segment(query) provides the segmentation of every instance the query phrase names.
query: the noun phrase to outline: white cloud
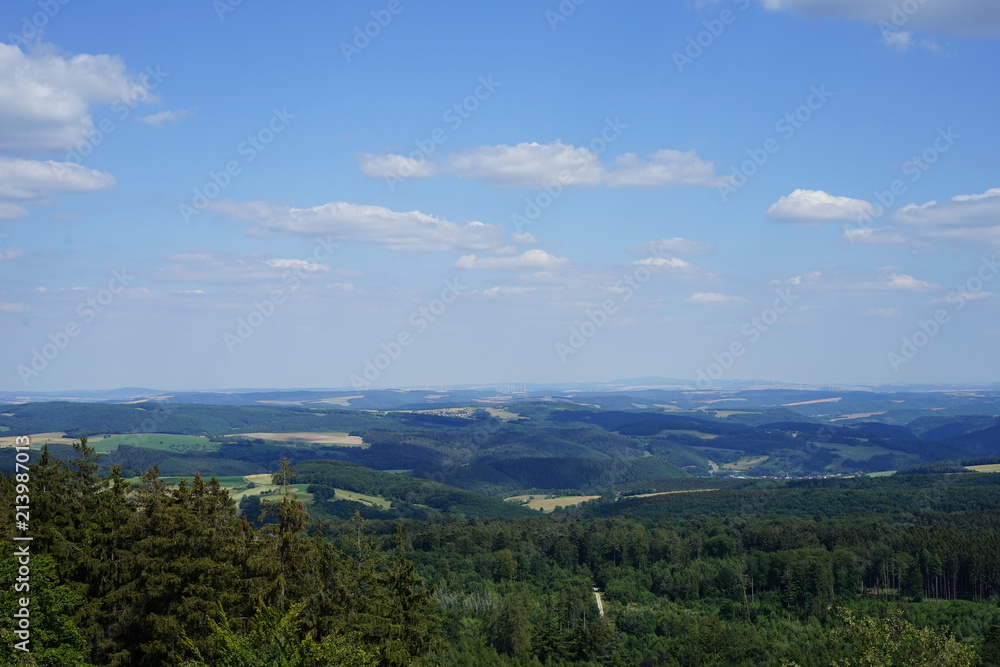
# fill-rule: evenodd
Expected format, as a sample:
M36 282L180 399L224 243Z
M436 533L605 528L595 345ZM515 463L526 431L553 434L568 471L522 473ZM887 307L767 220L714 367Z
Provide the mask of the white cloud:
M871 308L862 312L863 315L892 318L902 316L902 312L895 308Z
M29 211L21 206L12 203L0 202L0 220L13 220L23 218L29 215Z
M902 273L891 273L887 278L879 282L869 283L863 283L858 287L862 289L875 290L910 291L925 291L936 286L927 281L917 279L911 275Z
M697 268L693 264L681 259L673 257L650 257L634 261L632 264L657 269L666 268L687 271L693 270Z
M692 304L699 305L733 305L746 302L746 299L740 297L727 295L715 292L698 292L691 295L687 301Z
M960 292L962 300L973 301L978 301L997 296L997 292L985 291L969 292L964 291ZM952 303L947 297L941 297L930 302L933 304Z
M912 225L942 225L995 226L1000 218L1000 188L992 188L981 194L959 195L943 202L931 201L919 205L911 204L904 206L893 213L892 219L897 222Z
M267 266L274 268L299 270L306 273L321 272L328 272L329 268L327 265L300 259L271 259L264 262Z
M502 235L501 228L476 221L453 222L417 211L400 212L381 206L334 202L308 208L273 206L263 202L236 202L226 200L211 203L208 207L229 219L254 223L250 233L258 235L280 233L318 237L328 236L337 241L380 244L394 250L418 252L464 250L486 250L496 247Z
M771 282L771 284L786 284L796 286L815 283L821 276L822 272L815 270L805 274L794 276L784 281L776 280Z
M24 302L0 302L0 312L20 312L24 310L25 306Z
M153 273L154 279L160 282L172 282L197 285L194 289L200 289L201 285L229 285L239 289L248 289L254 291L292 284L283 277L293 275L299 277L297 284L305 281L309 276L326 273L330 270L326 265L299 259L267 258L259 253L212 252L194 251L166 256L167 263Z
M42 47L27 55L17 46L0 43L0 149L21 153L72 148L84 141L86 134L95 126L90 112L93 104L118 102L132 106L157 101L144 77L129 76L123 61L116 56L81 54L69 57L53 53L51 47Z
M769 10L786 11L814 19L845 18L875 24L883 22L896 29L920 29L940 34L970 36L1000 36L1000 4L992 0L948 0L944 2L929 1L905 3L895 0L758 0ZM906 11L912 5L914 10Z
M325 285L327 288L342 294L366 294L367 292L363 289L352 283L344 282Z
M616 169L606 174L605 181L610 187L653 187L669 185L706 186L717 186L728 182L729 177L719 177L714 174L714 163L699 158L693 149L685 152L667 149L662 149L653 154L648 161L640 160L635 153L627 153L620 156L615 161Z
M893 289L906 290L910 291L915 290L924 290L929 289L933 286L929 282L917 279L912 276L907 274L894 273L889 276L887 284L888 288Z
M0 261L3 261L17 259L23 256L23 250L17 247L6 249L0 248Z
M791 193L780 198L767 209L767 216L775 220L787 220L807 222L852 222L874 216L874 207L869 202L842 196L835 196L819 190L796 189Z
M445 168L448 172L467 179L481 179L496 185L541 189L548 185L559 183L563 185L592 186L599 184L603 175L603 169L595 153L586 148L576 147L557 141L549 144L521 143L513 146L507 145L485 146L449 156Z
M636 253L641 252L654 253L658 256L667 255L705 255L712 251L712 247L708 244L692 240L678 237L650 241L640 246L633 246L627 250Z
M958 195L943 201L931 201L921 204L909 204L888 213L886 226L878 228L845 229L844 239L852 242L910 244L927 249L939 248L943 245L971 246L1000 245L1000 188L993 188L979 194Z
M538 239L534 235L530 233L515 233L512 237L515 242L524 245L533 245L538 243Z
M182 119L188 116L191 112L187 110L166 110L143 116L137 119L157 128L161 127L165 124L174 124L178 122Z
M429 160L421 158L414 158L396 154L377 155L366 153L360 153L357 159L363 173L370 178L425 178L436 174L436 168Z
M487 297L492 297L512 295L520 295L536 291L537 287L521 286L494 286L483 291L483 295Z
M13 199L33 199L55 192L79 192L103 190L115 186L115 179L110 174L91 169L70 162L40 161L0 157L0 198ZM17 206L11 206L6 209L0 209L0 216L5 211L15 215L24 210Z
M889 228L857 227L844 230L843 239L851 243L879 243L902 244L910 243L911 239L905 235L892 232Z
M464 255L454 264L454 268L463 269L541 270L557 268L569 264L569 259L554 256L540 249L530 249L518 255L501 257L490 257L478 258L472 254Z
M655 187L672 185L695 186L715 186L728 181L728 177L715 176L713 163L699 158L694 151L659 150L647 160L642 160L632 152L618 157L613 170L600 163L599 155L590 149L555 141L550 143L524 142L514 145L488 145L454 153L437 162L395 154L378 155L363 153L358 155L358 163L365 175L372 178L425 178L435 174L451 174L463 179L477 179L499 186L539 189L554 189L566 186L593 187L603 184L612 187Z

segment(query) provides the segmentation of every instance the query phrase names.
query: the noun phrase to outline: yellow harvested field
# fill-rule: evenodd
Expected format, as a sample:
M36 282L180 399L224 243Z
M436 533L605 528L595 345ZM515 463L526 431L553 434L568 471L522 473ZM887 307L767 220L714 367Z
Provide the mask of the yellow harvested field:
M967 469L972 470L979 472L992 473L1000 473L1000 464L986 464L984 465L966 466Z
M78 439L72 438L66 438L64 433L60 432L52 432L48 433L42 433L25 436L12 436L0 437L0 447L14 447L16 438L20 438L29 437L31 445L39 447L47 442L52 443L65 444L70 445Z
M570 507L588 501L600 498L598 495L576 496L571 496L555 498L548 498L542 495L520 495L511 497L505 499L506 501L517 502L527 501L526 505L530 508L536 510L541 510L545 512L550 512L560 507Z
M238 433L233 435L267 440L291 444L317 444L359 447L365 447L368 445L358 436L353 436L346 433L330 432L310 432L276 433L256 432L254 433Z

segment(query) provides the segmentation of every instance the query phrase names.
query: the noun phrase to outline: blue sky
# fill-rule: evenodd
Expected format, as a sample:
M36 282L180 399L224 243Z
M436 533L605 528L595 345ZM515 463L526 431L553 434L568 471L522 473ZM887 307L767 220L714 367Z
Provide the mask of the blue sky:
M727 0L682 3L536 2L452 2L276 3L198 0L162 3L5 2L0 22L0 389L32 391L92 388L365 387L605 380L654 375L689 379L704 388L725 380L761 378L820 384L979 383L998 379L1000 202L997 64L1000 60L1000 6L988 0Z

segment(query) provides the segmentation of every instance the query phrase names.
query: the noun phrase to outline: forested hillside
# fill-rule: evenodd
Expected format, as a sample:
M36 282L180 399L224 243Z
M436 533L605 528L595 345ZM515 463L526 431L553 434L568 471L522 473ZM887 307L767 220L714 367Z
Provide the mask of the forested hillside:
M13 508L16 497L30 491L32 655L17 654L17 665L470 665L752 665L797 666L998 665L1000 640L1000 480L996 456L970 454L995 451L992 417L926 418L908 425L865 422L830 424L783 409L775 411L665 413L647 409L603 411L581 406L528 403L491 411L475 407L377 413L332 409L175 405L154 431L136 431L138 414L159 414L160 406L96 406L88 425L104 422L92 440L33 450L27 478L4 474L0 495ZM57 437L61 406L33 404L5 414L6 436L23 432ZM14 609L19 563L11 541L2 546L3 603ZM877 477L844 473L845 466L879 466L879 462L906 463L897 475ZM14 645L14 618L5 618L2 633ZM259 487L261 472L276 473L265 494ZM2 520L8 535L15 531L10 512ZM186 433L171 434L161 427L173 423ZM546 502L527 506L532 493Z

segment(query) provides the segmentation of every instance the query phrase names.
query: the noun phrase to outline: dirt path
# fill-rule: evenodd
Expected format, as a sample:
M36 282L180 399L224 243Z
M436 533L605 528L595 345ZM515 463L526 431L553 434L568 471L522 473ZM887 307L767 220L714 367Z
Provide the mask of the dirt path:
M601 595L597 587L594 585L593 589L599 611L600 616L603 617L604 615L604 609L602 600Z

